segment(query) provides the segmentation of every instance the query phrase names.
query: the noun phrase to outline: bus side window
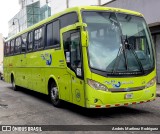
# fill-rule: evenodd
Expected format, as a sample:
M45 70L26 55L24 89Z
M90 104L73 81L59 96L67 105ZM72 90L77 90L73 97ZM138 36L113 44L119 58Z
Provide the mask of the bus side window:
M7 46L8 42L5 42L4 47L4 56L7 56Z
M76 12L70 12L72 13L68 13L60 17L61 23L61 28L65 27L69 25L76 24L74 23L78 22L78 16Z
M55 46L59 46L60 44L60 29L59 20L55 21L53 23L53 45Z
M5 56L8 56L10 53L10 41L9 41L5 43L5 48L4 52Z
M13 55L14 53L14 46L15 40L13 40L15 39L11 40L10 47L10 55Z
M26 52L27 40L27 33L26 33L22 35L22 46L21 51L22 53Z
M63 34L63 42L64 52L66 60L67 66L72 70L75 72L76 72L77 76L82 76L82 63L81 56L80 41L80 34L79 30L77 33L77 30L72 30L74 31L69 31Z
M46 47L52 46L53 47L59 47L60 45L60 29L59 20L55 20L57 21L53 21L53 22L48 24L46 30L47 28L46 33L47 36L46 37Z
M17 37L19 38L16 38L15 43L15 47L14 50L15 48L15 53L20 53L21 49L21 37Z
M43 47L43 40L42 29L43 31L42 27L40 28L35 30L34 33L34 48L32 49L36 50Z
M81 69L82 65L81 60L81 56L80 41L80 32L74 32L76 33L72 33L71 36L71 51L70 49L71 53L71 66L73 70L75 70L77 75L80 76L82 75ZM78 68L78 73L77 71Z
M53 44L53 25L54 24L50 23L48 25L47 23L46 34L46 46L44 47L52 46Z
M63 34L63 41L64 53L66 60L67 65L70 69L70 32L67 32Z
M27 49L28 51L32 51L33 39L33 33L31 31L28 35L27 42Z

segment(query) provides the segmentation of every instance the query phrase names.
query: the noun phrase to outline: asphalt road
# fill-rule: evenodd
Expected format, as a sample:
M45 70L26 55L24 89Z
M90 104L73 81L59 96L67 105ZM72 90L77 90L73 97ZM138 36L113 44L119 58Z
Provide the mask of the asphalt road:
M4 82L0 80L0 125L160 125L160 96L155 101L147 103L129 106L127 107L120 107L108 109L93 109L87 110L83 108L68 103L64 103L62 108L56 108L51 105L49 101L47 96L45 95L21 88L21 91L14 91L11 89L11 85ZM98 134L96 133L110 134L114 133L131 134L136 134L143 133L147 134L154 133L160 133L160 132L151 132L147 131L143 132L135 131L129 131L115 132L111 131L107 132L102 132L93 131L95 132L87 131L80 131L76 132L74 131L70 132L70 131L66 132L60 131L51 133L63 133L67 134L74 133L80 134L83 133L88 134L93 133ZM52 132L40 132L49 134ZM12 132L13 134L18 132ZM27 132L23 132L24 134Z

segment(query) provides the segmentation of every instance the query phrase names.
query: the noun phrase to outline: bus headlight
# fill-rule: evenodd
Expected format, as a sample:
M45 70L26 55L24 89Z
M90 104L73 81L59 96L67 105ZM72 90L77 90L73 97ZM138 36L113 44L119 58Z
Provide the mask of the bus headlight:
M155 77L149 81L146 85L145 88L148 88L152 86L156 83L156 77Z
M88 85L97 90L109 91L108 90L108 88L104 85L100 83L90 79L87 80Z

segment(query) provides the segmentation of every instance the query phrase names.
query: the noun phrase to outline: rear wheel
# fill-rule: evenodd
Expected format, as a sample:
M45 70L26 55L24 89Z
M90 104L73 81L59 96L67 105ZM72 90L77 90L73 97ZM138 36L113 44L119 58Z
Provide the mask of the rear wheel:
M12 88L15 92L16 91L18 90L18 86L16 86L14 77L12 75L11 80Z
M58 87L53 83L52 82L50 89L50 93L49 93L52 104L56 107L60 107L61 105L61 100L59 98L59 94Z

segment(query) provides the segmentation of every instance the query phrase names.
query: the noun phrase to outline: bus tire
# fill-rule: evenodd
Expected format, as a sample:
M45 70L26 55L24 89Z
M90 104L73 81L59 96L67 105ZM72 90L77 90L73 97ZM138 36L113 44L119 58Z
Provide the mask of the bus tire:
M11 79L12 88L15 92L16 91L18 90L18 86L15 84L15 80L12 74Z
M59 107L61 106L61 100L59 98L59 93L58 88L53 82L50 87L50 92L49 92L51 103L54 105L52 106Z

